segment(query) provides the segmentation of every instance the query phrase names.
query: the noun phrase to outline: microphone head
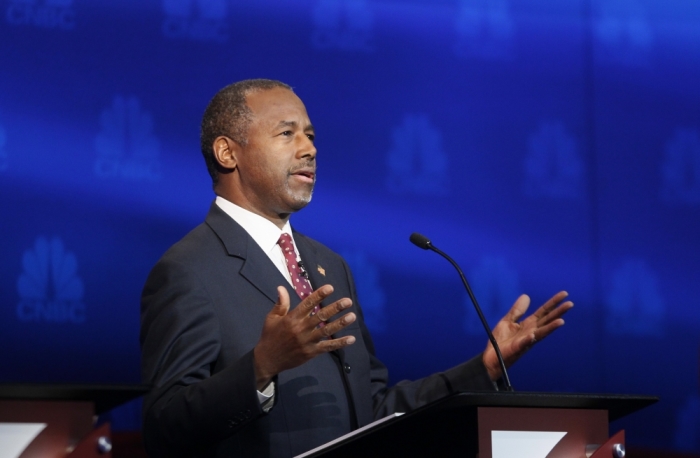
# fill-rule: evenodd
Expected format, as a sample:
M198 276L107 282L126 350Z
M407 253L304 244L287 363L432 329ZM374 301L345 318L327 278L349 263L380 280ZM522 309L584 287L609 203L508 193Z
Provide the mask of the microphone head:
M426 250L430 249L432 245L430 240L428 238L421 234L417 233L412 233L409 239L412 243L417 246L421 248Z

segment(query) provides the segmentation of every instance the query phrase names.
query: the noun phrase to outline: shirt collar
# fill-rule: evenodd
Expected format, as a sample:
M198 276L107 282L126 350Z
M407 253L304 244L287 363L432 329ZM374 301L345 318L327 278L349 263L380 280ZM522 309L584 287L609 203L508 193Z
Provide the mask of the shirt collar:
M227 200L220 196L217 196L215 201L218 206L247 232L262 249L266 253L271 253L274 248L278 246L277 243L282 233L292 234L290 222L288 220L281 230L273 223L267 219L257 214L243 208Z

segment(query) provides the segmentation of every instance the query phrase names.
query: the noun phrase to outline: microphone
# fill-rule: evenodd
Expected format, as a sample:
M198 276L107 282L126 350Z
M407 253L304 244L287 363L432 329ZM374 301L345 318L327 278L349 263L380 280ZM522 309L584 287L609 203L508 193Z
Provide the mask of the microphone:
M298 264L300 275L306 279L309 280L309 276L307 271L302 261L300 259L297 264Z
M425 250L431 250L437 253L449 261L455 268L458 272L478 315L498 358L502 371L502 375L504 382L506 391L514 391L509 379L505 364L499 347L486 320L474 294L464 274L456 262L452 258L442 251L435 247L429 239L423 235L418 233L412 233L409 240L415 245Z

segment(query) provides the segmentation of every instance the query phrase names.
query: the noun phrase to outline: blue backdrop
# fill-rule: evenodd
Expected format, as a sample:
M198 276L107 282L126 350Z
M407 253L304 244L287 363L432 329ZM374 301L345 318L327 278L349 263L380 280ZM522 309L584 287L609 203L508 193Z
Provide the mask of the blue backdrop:
M464 266L491 323L503 314L522 291L539 304L559 289L567 289L576 304L564 328L523 358L512 370L513 384L520 390L655 394L663 401L612 426L627 429L630 444L700 452L699 334L700 206L700 4L695 0L300 0L2 0L0 10L0 345L4 349L0 381L139 383L139 292L150 268L170 245L202 220L214 195L198 146L198 125L207 101L222 86L243 78L266 77L289 82L306 104L317 133L319 176L313 203L291 219L295 227L345 255L356 275L360 297L381 358L389 365L393 380L418 377L451 366L482 350L486 341L455 273L443 259L409 245L409 233L421 231ZM117 428L139 428L136 402L112 414Z

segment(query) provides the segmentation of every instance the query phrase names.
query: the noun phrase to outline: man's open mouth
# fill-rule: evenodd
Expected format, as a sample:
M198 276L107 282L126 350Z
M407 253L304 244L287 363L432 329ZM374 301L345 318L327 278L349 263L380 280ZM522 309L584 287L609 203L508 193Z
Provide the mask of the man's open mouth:
M316 175L314 170L310 170L303 169L292 172L292 175L300 177L308 181L313 182L315 179L315 175Z

